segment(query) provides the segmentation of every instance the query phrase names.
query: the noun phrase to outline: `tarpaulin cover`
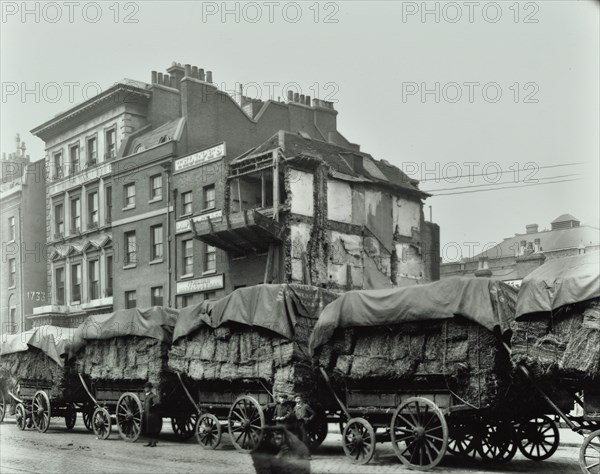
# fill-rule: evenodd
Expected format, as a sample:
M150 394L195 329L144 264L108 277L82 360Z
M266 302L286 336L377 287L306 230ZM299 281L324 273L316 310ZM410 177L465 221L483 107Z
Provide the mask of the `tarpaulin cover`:
M549 312L568 304L572 304L600 297L600 253L589 253L568 257L560 258L546 262L524 278L522 282L518 297L516 314L518 319L528 314L539 312Z
M68 328L59 327L48 325L44 325L18 334L3 336L2 343L0 346L0 355L8 354L26 351L32 346L42 351L59 365L63 366L64 362L61 357L65 352L65 348L69 344L73 337L73 330Z
M85 340L101 340L124 336L136 336L153 338L167 342L171 342L174 327L179 314L177 310L164 307L156 306L145 309L134 308L118 310L112 313L93 315L89 316L75 331L72 343L69 348L70 355L74 355L85 344Z
M502 334L510 330L510 323L514 315L514 303L516 299L516 290L500 281L483 278L452 277L431 283L392 289L351 291L344 294L324 308L310 338L309 348L312 355L317 347L326 343L338 327L384 326L418 321L450 319L458 315L477 323L491 331L497 331Z
M215 328L229 322L233 322L252 327L264 328L274 332L290 340L294 339L296 320L297 315L317 318L322 308L337 297L336 293L320 288L307 285L289 284L267 284L237 289L225 297L212 302L205 302L181 309L173 337L174 341L191 333L202 325L208 325Z

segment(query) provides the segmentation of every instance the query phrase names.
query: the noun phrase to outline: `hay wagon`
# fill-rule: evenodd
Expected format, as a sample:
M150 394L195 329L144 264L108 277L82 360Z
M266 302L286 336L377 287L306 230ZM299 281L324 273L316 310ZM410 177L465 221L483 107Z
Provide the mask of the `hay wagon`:
M269 437L273 423L271 410L274 399L278 394L301 394L311 401L318 414L308 427L313 448L319 445L327 434L327 420L324 407L318 406L321 399L314 382L320 378L315 372L308 354L308 340L321 308L339 295L326 290L306 285L274 284L242 288L219 300L188 307L182 309L174 331L173 345L169 353L169 367L177 372L189 400L196 408L198 417L195 430L197 440L203 448L214 449L219 446L223 432L227 431L236 450L246 453L258 449Z
M545 403L537 405L546 407L546 413L551 413L561 419L575 432L586 436L580 449L580 464L584 473L600 474L600 265L596 254L584 254L547 262L524 278L518 297L512 347L512 358L523 379ZM525 456L535 459L547 459L558 447L558 430L550 425L548 416L537 413L537 417L522 428L519 447ZM574 405L579 406L578 410L572 410Z
M108 439L115 425L121 438L134 443L145 431L143 403L145 396L145 383L151 381L160 401L156 409L161 418L170 418L174 432L181 440L193 437L196 418L194 407L190 405L175 375L167 366L167 353L171 342L172 332L178 313L174 310L161 307L154 307L146 309L126 309L107 314L91 316L76 330L70 353L76 356L79 383L91 404L90 417L92 429L99 439Z
M500 408L510 386L511 360L504 348L514 314L515 290L503 283L487 279L451 278L430 284L389 290L354 291L344 294L323 310L311 336L310 349L337 409L328 409L329 420L340 422L343 451L354 463L363 464L372 460L377 442L391 442L396 455L403 464L411 468L428 469L437 465L447 452L468 455L476 451L485 461L509 460L517 449L512 442L515 418Z
M85 416L88 411L88 401L74 374L72 365L64 360L65 346L72 335L67 328L51 326L41 326L29 331L9 336L2 345L2 355L0 364L4 372L11 375L5 377L4 390L16 404L15 415L17 426L22 430L34 426L39 432L45 432L50 428L52 418L63 418L67 430L72 429L76 422L78 412L82 413L88 429L89 422ZM3 397L3 401L7 404L7 399Z

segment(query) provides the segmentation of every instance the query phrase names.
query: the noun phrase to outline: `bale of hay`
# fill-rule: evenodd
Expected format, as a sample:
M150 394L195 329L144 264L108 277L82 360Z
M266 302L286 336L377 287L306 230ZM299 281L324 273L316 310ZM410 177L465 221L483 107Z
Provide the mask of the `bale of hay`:
M510 360L507 353L496 336L485 328L457 316L452 320L415 323L386 326L337 329L332 339L325 345L318 348L315 355L319 363L328 370L340 374L349 386L358 389L382 388L391 390L409 387L418 383L429 388L449 388L463 401L478 408L492 405L504 394L510 381Z
M36 385L45 390L51 399L56 399L63 398L67 392L72 368L70 364L65 364L65 366L61 366L40 349L30 346L28 350L6 354L3 354L0 358L0 371L9 373L15 379L17 383L27 383L27 380L35 381Z
M144 382L149 381L156 387L160 388L165 384L171 382L172 376L169 370L167 362L169 344L156 338L139 336L123 336L106 339L89 339L77 354L76 367L79 372L96 382L121 381L131 383L138 383L142 388Z
M550 316L546 314L535 314L514 323L511 345L513 362L525 365L534 376L548 379L567 378L581 381L600 378L600 306L598 299L563 307Z

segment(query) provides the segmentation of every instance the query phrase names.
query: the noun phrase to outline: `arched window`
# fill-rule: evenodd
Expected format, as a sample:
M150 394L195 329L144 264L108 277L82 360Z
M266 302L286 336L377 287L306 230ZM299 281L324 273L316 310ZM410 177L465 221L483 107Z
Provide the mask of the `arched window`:
M170 141L171 139L171 137L167 135L163 135L159 140L159 144L161 144L167 141Z

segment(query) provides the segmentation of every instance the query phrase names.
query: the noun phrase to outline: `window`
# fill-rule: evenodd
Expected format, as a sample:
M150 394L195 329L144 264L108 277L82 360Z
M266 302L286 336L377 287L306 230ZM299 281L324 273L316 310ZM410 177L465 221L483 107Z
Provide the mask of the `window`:
M190 191L188 192L182 193L181 197L182 201L182 215L187 215L192 213L192 192Z
M71 302L81 302L81 264L78 263L71 266Z
M110 297L113 293L113 256L106 256L106 291L105 289L106 295L104 296Z
M214 184L209 186L205 186L203 189L203 197L204 209L211 209L215 207L215 188Z
M205 292L203 295L203 299L206 300L210 300L214 298L216 294L216 292Z
M209 245L205 245L204 272L214 272L216 269L216 248Z
M59 179L63 177L63 159L62 152L57 152L59 153L54 154L53 158L54 162L54 179Z
M105 189L105 218L106 224L110 224L112 221L112 187L108 186Z
M65 301L65 271L63 267L55 269L56 304L60 305L64 305Z
M78 173L80 170L80 154L79 145L77 144L70 147L70 162L71 166L70 173L72 175Z
M135 308L137 303L136 300L136 291L134 290L132 291L126 291L125 294L125 307L126 309Z
M125 265L137 264L137 253L136 236L135 231L125 232Z
M135 205L135 196L136 192L134 183L131 183L124 186L124 204L125 208L132 207L136 206Z
M114 128L108 130L105 135L106 141L105 140L106 151L105 155L106 159L113 159L116 155L116 132Z
M151 306L163 306L163 287L161 286L159 287L155 287L151 288Z
M55 238L60 238L58 237L64 235L64 208L62 203L55 205L54 209L55 231Z
M189 239L182 242L183 267L183 274L188 275L193 274L193 240Z
M8 218L8 227L9 231L8 238L9 241L13 241L16 239L15 222L15 218L16 217L12 216Z
M181 307L183 308L191 305L193 300L193 295L188 295L190 294L186 295L182 295L181 298Z
M150 177L150 200L158 199L157 200L162 198L162 175L157 175Z
M163 229L162 225L159 225L151 227L151 260L161 259L163 256Z
M89 296L88 294L90 300L99 299L99 260L93 260L89 262L88 266L89 286L88 285Z
M9 272L9 276L8 280L9 284L9 287L13 287L16 286L16 259L9 259L8 264Z
M80 198L79 197L71 199L71 233L77 232L81 230L81 213Z
M16 334L16 307L11 307L9 312L8 331L10 333Z
M96 137L92 137L87 139L87 162L88 166L91 166L97 164L97 139Z
M96 228L99 222L98 203L98 193L99 192L95 191L88 194L87 198L88 202L88 228Z

